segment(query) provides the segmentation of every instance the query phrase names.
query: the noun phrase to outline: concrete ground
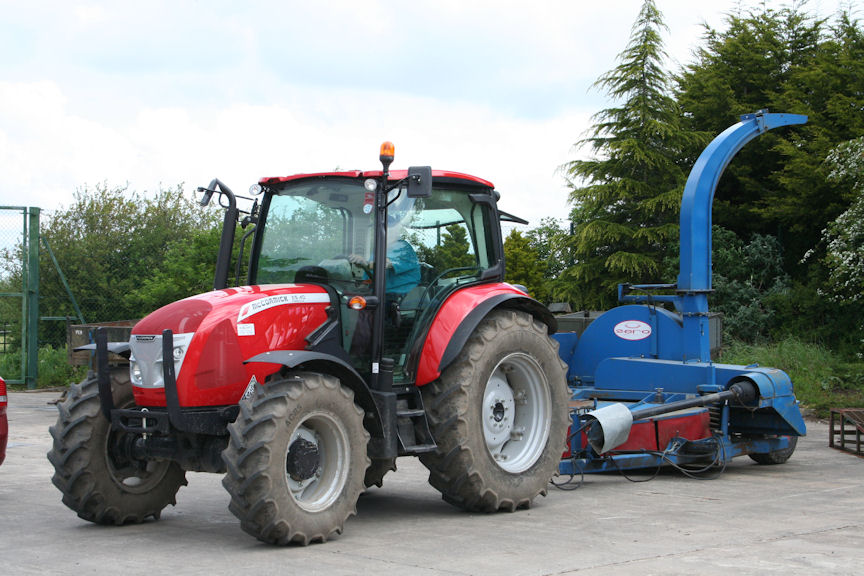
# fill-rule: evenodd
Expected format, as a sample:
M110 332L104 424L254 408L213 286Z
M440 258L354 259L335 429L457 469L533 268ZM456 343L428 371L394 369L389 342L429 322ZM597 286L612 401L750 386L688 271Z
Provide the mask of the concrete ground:
M51 444L48 428L56 419L55 392L12 393L9 400L10 438L7 460L0 468L0 575L53 574L304 574L448 575L761 574L861 574L864 570L864 460L829 448L827 424L812 422L792 459L785 466L758 466L747 458L736 459L718 479L699 481L669 471L646 483L632 483L617 475L587 477L579 489L567 492L553 488L529 510L488 515L467 514L447 505L427 483L425 469L414 459L399 460L399 471L386 477L383 489L373 489L359 499L358 514L347 522L344 534L322 545L282 548L265 545L243 533L227 506L229 499L218 475L189 473L189 485L179 490L177 507L166 509L160 521L118 528L97 526L83 521L61 503L59 492L51 483L52 468L45 456Z

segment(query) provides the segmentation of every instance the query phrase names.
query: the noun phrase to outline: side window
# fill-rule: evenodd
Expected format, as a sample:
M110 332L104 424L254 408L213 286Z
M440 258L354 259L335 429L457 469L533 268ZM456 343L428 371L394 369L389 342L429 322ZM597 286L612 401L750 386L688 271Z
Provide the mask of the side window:
M418 258L423 265L436 270L439 274L449 269L457 268L476 267L477 261L469 227L458 213L448 210L441 210L432 215L434 219L434 225L410 229L411 238L417 248ZM425 215L427 220L429 215Z

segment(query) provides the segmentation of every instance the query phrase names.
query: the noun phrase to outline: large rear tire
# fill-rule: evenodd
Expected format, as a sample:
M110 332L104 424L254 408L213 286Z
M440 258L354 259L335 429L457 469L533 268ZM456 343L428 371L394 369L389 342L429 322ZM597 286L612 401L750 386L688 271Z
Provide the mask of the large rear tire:
M326 541L332 534L341 534L346 519L355 514L357 500L364 487L364 474L369 464L367 449L369 435L363 426L363 412L354 402L354 393L332 376L313 373L294 373L256 386L253 398L241 400L239 417L229 427L230 441L222 456L228 471L222 482L231 496L230 510L241 522L244 531L264 542L281 545L296 543L303 545Z
M421 462L430 470L429 483L441 492L445 501L469 511L490 512L528 507L538 494L545 495L549 481L557 472L558 464L565 447L568 422L568 392L565 368L557 353L557 343L548 337L546 327L527 313L511 311L494 311L481 322L454 363L434 382L421 388L437 451L420 456Z
M72 385L63 401L58 404L59 415L56 424L49 429L54 443L47 457L56 469L51 482L63 493L63 503L76 512L81 519L100 524L119 525L142 522L149 517L158 519L165 506L176 504L175 496L180 487L186 484L185 473L178 464L165 460L138 461L129 459L122 448L131 440L127 434L112 428L102 413L96 376L92 374L79 385ZM119 409L135 405L127 369L113 369L110 375L115 404Z

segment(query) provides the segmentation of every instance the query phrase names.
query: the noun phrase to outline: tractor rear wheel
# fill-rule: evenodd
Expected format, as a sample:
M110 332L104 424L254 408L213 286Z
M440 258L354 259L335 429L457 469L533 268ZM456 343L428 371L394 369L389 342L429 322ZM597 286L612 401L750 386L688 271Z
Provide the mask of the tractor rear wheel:
M766 465L775 465L785 463L791 456L794 452L797 446L798 436L791 436L789 439L789 446L785 448L776 450L766 453L752 453L748 455L751 459L759 464Z
M430 472L429 483L442 493L444 500L467 511L490 512L528 507L538 494L545 495L549 481L557 472L559 460L565 448L568 420L568 395L565 368L557 353L557 343L548 337L546 327L527 313L511 311L494 311L481 322L454 363L446 369L439 379L421 389L433 435L439 448L434 452L419 457Z
M130 458L128 447L133 438L121 431L114 429L102 413L99 397L97 377L91 374L85 381L69 388L65 400L57 404L59 412L57 423L49 428L54 443L47 457L56 469L51 482L63 493L63 503L76 512L82 519L100 524L119 525L142 522L150 516L157 520L165 506L176 504L175 496L181 486L186 485L185 473L177 463L165 460L153 460L141 461ZM135 405L127 368L111 370L110 377L115 404L119 409Z
M363 426L363 412L354 402L354 393L330 375L298 372L270 380L265 386L257 385L253 397L240 401L240 412L235 422L229 425L230 441L222 456L228 471L222 483L231 496L230 510L241 522L244 531L264 542L281 545L325 541L333 534L341 534L345 521L356 512L356 503L364 487L364 474L369 464L367 449L369 435Z

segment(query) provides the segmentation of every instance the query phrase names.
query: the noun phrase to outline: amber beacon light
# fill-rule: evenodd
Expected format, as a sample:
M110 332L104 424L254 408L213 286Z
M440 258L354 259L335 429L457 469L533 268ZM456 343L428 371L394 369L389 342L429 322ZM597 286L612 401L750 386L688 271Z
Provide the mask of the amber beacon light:
M393 162L395 155L395 147L393 143L389 141L386 141L381 144L379 157L381 162L388 165Z

